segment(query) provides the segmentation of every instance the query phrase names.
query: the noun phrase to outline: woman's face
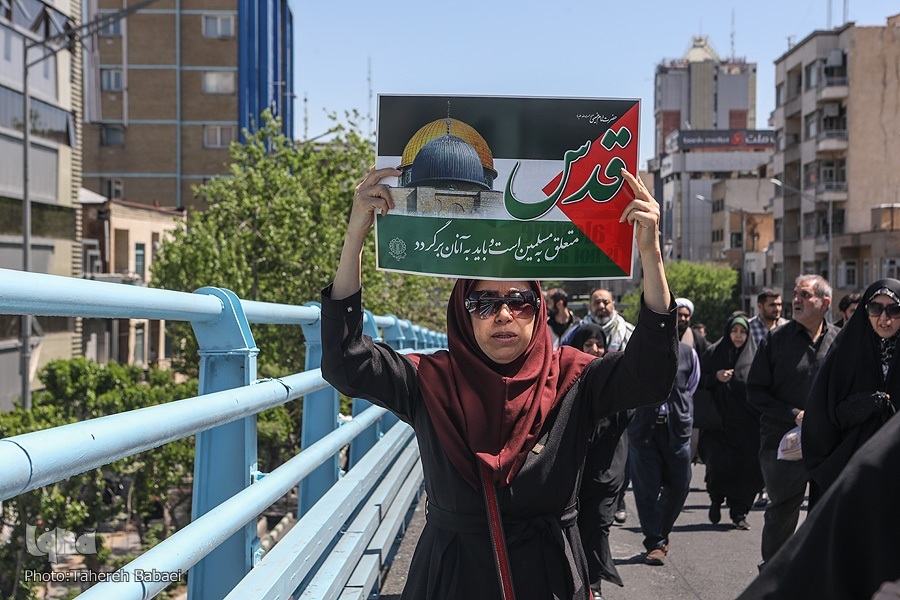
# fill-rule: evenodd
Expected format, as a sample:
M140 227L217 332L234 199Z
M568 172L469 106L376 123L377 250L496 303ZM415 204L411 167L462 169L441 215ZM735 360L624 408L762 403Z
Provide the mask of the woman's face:
M731 328L729 334L731 340L735 348L741 348L746 343L748 334L747 329L743 325L735 323Z
M895 335L900 327L900 318L889 318L887 310L884 310L885 307L896 304L890 297L883 295L877 295L868 304L876 303L880 304L882 308L881 314L877 316L872 316L870 312L868 318L873 329L881 338L888 339Z
M475 313L470 313L475 337L480 349L496 364L509 364L524 353L531 341L534 329L535 315L533 314L527 318L513 316L507 304L501 304L499 312L483 320ZM498 292L500 296L508 296L512 293L532 290L526 281L495 281L479 280L472 290L478 291L490 290Z
M605 352L605 348L602 344L598 339L594 337L589 337L583 344L582 350L586 353L590 354L597 357L602 357Z

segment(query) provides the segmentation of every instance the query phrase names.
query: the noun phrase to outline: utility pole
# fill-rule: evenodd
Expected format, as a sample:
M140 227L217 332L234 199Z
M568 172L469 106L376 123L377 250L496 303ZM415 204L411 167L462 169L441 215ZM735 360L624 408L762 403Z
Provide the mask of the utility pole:
M23 155L22 224L23 246L23 272L30 272L31 264L31 248L32 216L30 196L29 158L31 145L31 135L32 121L30 113L29 69L34 66L63 50L73 51L77 45L86 38L92 36L105 26L118 21L156 1L157 0L144 0L137 4L112 14L102 15L77 27L73 27L71 21L67 21L63 32L39 41L29 41L27 37L23 37ZM21 375L22 407L27 410L31 408L31 343L32 315L23 315L21 320L22 336L21 361L20 365ZM38 58L29 62L30 52L36 49L43 49Z

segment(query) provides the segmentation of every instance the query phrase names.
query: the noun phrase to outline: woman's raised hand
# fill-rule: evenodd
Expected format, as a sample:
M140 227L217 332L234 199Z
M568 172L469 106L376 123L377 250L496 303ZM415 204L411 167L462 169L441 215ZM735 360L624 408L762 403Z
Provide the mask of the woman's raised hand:
M627 222L635 226L635 236L639 251L651 250L658 248L660 215L659 205L647 189L642 180L636 177L623 168L621 173L633 191L635 196L634 200L627 205L620 218L620 222Z
M376 169L372 167L362 182L357 185L354 194L350 217L348 222L347 237L352 237L356 239L364 239L373 224L376 213L383 215L395 207L389 189L379 182L384 178L391 176L399 176L400 172L393 168L386 168Z

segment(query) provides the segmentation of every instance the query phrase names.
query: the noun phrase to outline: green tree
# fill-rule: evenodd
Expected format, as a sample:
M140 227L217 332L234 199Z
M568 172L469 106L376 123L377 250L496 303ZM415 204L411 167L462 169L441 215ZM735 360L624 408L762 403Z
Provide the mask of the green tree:
M204 286L225 287L244 299L293 304L318 300L320 290L330 282L338 263L354 188L374 162L373 147L354 124L336 126L328 143L295 142L282 135L280 121L265 113L261 127L255 133L245 132L246 142L230 146L232 161L229 175L217 177L196 189L197 196L209 202L206 210L193 212L170 240L164 241L152 268L151 286L189 292ZM445 279L383 273L374 269L374 239L371 235L364 256L363 271L364 305L375 314L391 313L435 329L444 330L446 301L451 283ZM277 376L303 370L302 330L284 326L254 326L253 337L261 351L258 361L259 376ZM186 326L175 324L171 333L182 342L178 369L192 374L197 372L196 342Z
M709 338L712 342L720 337L727 318L735 310L740 309L740 296L738 272L730 267L707 263L699 263L684 261L666 263L666 275L671 293L676 297L687 297L694 303L695 310L691 320L692 324L701 322L706 325ZM622 313L629 322L636 322L639 305L639 297L643 290L642 284L635 292L624 296Z
M174 513L174 502L182 499L185 495L174 494L192 472L193 454L193 438L186 438L40 488L3 502L2 523L11 529L10 543L0 545L0 598L33 598L37 587L27 584L22 575L26 569L47 572L51 566L46 557L34 556L26 551L29 525L36 527L38 536L46 529L62 528L79 534L97 529L100 524L120 519L133 523L142 537L147 527L147 514L160 507L165 515ZM81 358L66 361L58 360L50 363L38 374L45 388L35 393L31 410L18 409L0 415L0 439L194 396L198 393L196 380L180 383L174 382L173 373L152 369L146 374L142 368L111 363L103 365ZM95 570L105 565L109 557L109 548L103 548L102 535L97 535L98 554L85 556L86 566ZM163 523L163 537L175 530L180 524L169 519Z

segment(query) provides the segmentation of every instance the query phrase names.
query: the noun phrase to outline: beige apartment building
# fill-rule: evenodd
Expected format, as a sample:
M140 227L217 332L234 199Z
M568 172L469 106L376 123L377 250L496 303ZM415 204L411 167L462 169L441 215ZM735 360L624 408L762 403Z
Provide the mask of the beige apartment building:
M776 185L774 206L775 234L772 257L772 283L784 289L787 298L797 275L812 272L824 274L835 288L835 300L849 292L859 291L881 277L900 277L900 95L900 14L887 18L886 26L858 26L851 22L833 30L813 32L776 61L776 107L772 115L777 140L770 170Z
M160 244L176 228L183 217L183 211L154 207L118 200L114 200L83 190L81 195L84 229L84 277L88 279L132 285L145 286L149 278L153 259ZM166 368L169 364L169 354L166 350L165 321L144 319L86 319L82 319L85 357L103 363L113 360L123 364L154 365Z

